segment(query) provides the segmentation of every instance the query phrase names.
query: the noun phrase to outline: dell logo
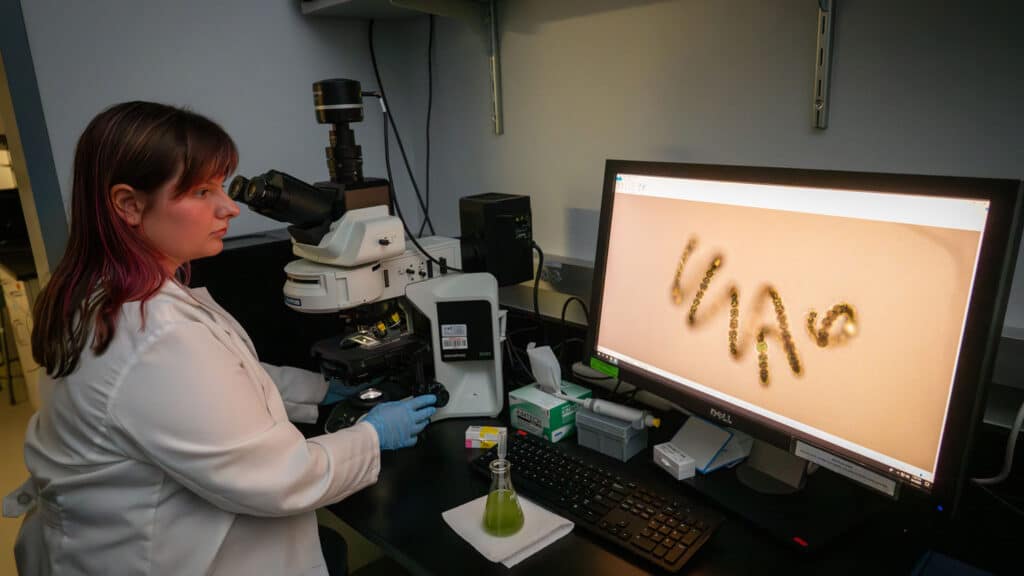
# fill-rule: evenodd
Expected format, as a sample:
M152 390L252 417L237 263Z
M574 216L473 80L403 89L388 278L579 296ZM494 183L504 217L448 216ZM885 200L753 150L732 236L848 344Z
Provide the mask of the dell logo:
M732 426L733 423L732 420L731 415L726 412L722 411L712 408L710 408L710 416Z

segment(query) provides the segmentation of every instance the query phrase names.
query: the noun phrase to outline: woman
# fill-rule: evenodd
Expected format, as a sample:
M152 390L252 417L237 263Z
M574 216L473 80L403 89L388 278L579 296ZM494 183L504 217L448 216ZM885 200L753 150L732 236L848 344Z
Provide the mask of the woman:
M70 237L66 252L36 305L33 355L48 372L41 385L42 407L30 422L24 447L31 478L28 492L37 495L37 512L24 523L17 553L22 574L326 574L314 511L377 481L381 450L411 446L434 412L435 397L429 395L376 407L361 423L337 433L305 439L288 420L313 421L329 386L315 372L261 365L245 332L204 290L190 290L175 278L190 260L219 254L229 223L240 211L223 191L223 179L235 170L238 152L221 127L197 114L160 104L133 101L111 107L92 120L79 140L75 158Z

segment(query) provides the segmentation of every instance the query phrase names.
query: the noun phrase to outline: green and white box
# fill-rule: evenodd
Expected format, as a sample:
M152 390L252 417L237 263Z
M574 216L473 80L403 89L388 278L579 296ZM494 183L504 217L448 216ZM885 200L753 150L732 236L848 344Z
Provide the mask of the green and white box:
M513 427L544 438L553 443L573 434L576 429L576 414L579 404L549 394L537 388L536 384L532 384L509 392L510 421ZM571 398L592 398L592 390L562 380L561 387L562 393Z

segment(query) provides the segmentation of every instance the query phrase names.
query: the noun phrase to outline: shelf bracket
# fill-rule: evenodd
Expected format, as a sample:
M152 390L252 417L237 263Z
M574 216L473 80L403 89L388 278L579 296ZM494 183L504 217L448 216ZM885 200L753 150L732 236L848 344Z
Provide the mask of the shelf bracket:
M819 6L816 31L817 43L813 90L812 113L812 126L819 129L824 129L828 127L829 104L829 94L834 31L835 25L836 0L818 0Z

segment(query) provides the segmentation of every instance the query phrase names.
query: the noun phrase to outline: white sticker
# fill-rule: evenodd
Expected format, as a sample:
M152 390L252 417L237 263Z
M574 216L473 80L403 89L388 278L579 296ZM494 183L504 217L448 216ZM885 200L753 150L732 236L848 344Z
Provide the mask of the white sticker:
M446 324L441 326L441 335L444 337L467 337L467 324Z
M896 481L892 480L847 460L797 440L794 454L799 457L822 466L832 471L894 497L897 485Z
M464 337L459 336L455 337L441 337L441 346L443 350L461 350L468 349L468 339Z

